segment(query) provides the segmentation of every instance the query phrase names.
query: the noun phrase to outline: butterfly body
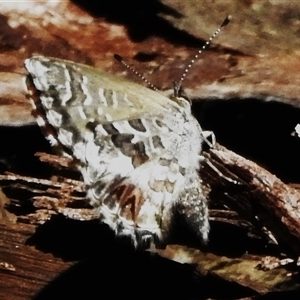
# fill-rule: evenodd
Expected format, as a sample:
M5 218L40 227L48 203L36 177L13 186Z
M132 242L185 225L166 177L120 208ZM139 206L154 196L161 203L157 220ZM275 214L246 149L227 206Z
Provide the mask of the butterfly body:
M64 154L72 157L81 173L86 186L87 196L91 204L98 209L100 220L108 225L119 235L129 236L136 247L151 242L158 244L168 238L176 214L181 215L194 231L206 241L209 229L207 204L202 192L198 175L202 141L202 130L196 119L192 116L190 102L178 97L174 101L152 90L87 66L59 59L37 56L25 60L25 66L29 73L27 80L27 88L33 100L36 118L52 145L57 147Z

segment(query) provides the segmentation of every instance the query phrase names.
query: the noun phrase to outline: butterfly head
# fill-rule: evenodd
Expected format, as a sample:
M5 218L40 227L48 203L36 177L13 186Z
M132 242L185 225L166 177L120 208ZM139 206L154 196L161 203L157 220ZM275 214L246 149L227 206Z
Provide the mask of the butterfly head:
M192 103L190 99L189 99L181 85L179 85L175 80L173 83L174 92L173 96L170 97L171 99L184 108L188 109L188 108L190 109Z

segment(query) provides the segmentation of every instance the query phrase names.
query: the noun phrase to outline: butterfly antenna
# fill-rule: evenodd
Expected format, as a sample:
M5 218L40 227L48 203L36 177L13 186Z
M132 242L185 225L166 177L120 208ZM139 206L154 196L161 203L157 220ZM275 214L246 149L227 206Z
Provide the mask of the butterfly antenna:
M152 83L148 81L149 80L142 75L142 74L137 71L131 66L125 62L123 58L119 55L118 54L114 54L114 58L126 67L126 68L130 70L130 72L137 76L149 86L152 90L157 91L159 90L152 84Z
M186 77L189 71L198 58L202 51L206 49L207 47L211 42L221 31L230 21L232 18L231 14L230 16L229 14L225 19L221 25L214 33L206 42L204 46L196 53L190 62L186 67L178 83L176 83L175 95L178 94L181 88L182 84Z

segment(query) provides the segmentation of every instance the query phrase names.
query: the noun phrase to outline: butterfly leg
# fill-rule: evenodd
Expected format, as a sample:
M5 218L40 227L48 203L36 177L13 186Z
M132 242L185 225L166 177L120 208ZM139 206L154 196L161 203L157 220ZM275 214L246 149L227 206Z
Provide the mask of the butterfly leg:
M213 131L203 131L201 132L203 139L210 148L214 147L216 143L216 139L215 135Z

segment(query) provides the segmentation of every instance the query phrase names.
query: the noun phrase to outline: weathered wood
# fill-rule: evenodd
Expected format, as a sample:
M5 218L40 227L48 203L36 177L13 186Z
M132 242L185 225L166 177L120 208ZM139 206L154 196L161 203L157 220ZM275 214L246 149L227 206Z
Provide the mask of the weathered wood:
M26 245L27 241L35 233L35 226L20 223L16 224L13 224L9 222L3 223L3 219L0 222L0 299L15 300L33 299L34 295L58 275L63 271L70 267L72 263L68 262L63 262L62 259L55 257L49 253L44 253L36 249L32 246Z
M159 1L167 7L153 2L138 4L135 0L124 4L102 3L101 11L91 3L80 1L46 2L31 1L21 5L1 3L1 42L0 125L20 126L20 133L14 128L14 135L0 136L0 184L9 200L0 209L0 299L31 299L37 294L36 299L88 299L112 295L111 283L115 284L114 297L121 298L128 293L128 287L138 286L150 296L170 298L231 298L241 297L299 288L295 275L298 271L296 261L299 254L299 192L259 166L224 148L211 149L206 155L210 164L204 163L202 170L203 186L211 186L208 192L212 230L209 243L203 252L197 249L202 246L188 239L190 247L171 245L164 250L159 250L160 255L182 263L178 264L147 253L136 253L117 243L109 230L99 229L96 212L85 202L84 188L78 174L68 169L68 162L58 157L40 153L40 160L52 166L47 174L35 176L26 154L42 149L28 151L27 147L41 143L23 130L25 125L33 123L29 104L22 87L21 79L25 73L23 66L24 59L34 54L59 57L89 64L121 76L125 72L121 64L113 64L113 55L117 53L134 63L143 74L154 73L150 80L165 91L182 73L177 53L188 60L197 51L184 46L185 41L199 48L224 17L223 3L211 2L214 7L204 6L198 1L185 3L180 12L175 1ZM288 18L290 6L266 2L274 17L266 19L264 11L237 1L232 4L240 13L217 41L220 45L202 54L202 59L193 69L185 82L188 94L192 99L237 99L242 104L244 98L257 98L267 102L273 100L299 107L299 69L297 27L294 17ZM292 130L299 115L295 113L286 127ZM200 281L200 274L206 274L207 282L192 281L193 274ZM291 260L293 263L278 269L271 269ZM267 115L263 121L273 130ZM172 22L178 29L171 29L166 20ZM293 12L300 10L296 1L293 5ZM276 146L282 140L283 136L276 136ZM133 291L131 298L142 298ZM280 119L291 115L289 110ZM143 21L137 11L144 13ZM200 39L190 37L187 33L195 35ZM197 23L204 19L205 26ZM12 140L14 146L6 147ZM263 28L272 28L267 33ZM87 265L81 262L90 259ZM224 126L221 119L218 126ZM135 80L133 74L127 76ZM82 8L73 3L80 3Z
M256 232L266 236L272 242L286 248L287 253L293 250L296 256L300 251L300 205L297 201L300 197L299 191L285 184L274 175L250 161L223 147L218 146L206 154L207 160L203 165L201 173L204 185L210 186L211 192L208 196L212 204L216 203L220 206L220 202L228 207L252 225ZM74 179L61 177L59 181L38 179L16 175L0 175L0 179L8 196L10 191L31 192L31 198L26 200L31 201L34 208L31 213L18 218L28 223L39 224L43 223L54 214L60 213L70 218L80 220L88 220L97 219L97 212L86 204L84 189L82 182ZM66 169L67 165L66 159L47 154L39 154L41 160ZM25 206L23 198L23 204L15 198L10 206Z
M205 164L202 172L204 181L210 185L212 192L212 201L219 204L221 200L224 205L237 212L239 216L251 223L254 228L266 236L272 242L286 249L287 252L293 251L296 256L300 254L300 192L294 188L284 183L277 177L255 163L223 147L219 146L212 150L206 156L209 164ZM212 170L210 164L217 168Z
M224 280L228 280L248 289L248 293L264 293L278 290L277 284L286 285L293 289L298 286L293 277L289 276L289 269L283 269L279 272L270 270L287 262L296 264L299 244L297 229L294 225L298 220L295 209L290 210L290 199L287 195L298 196L298 191L284 184L276 177L254 163L220 146L205 153L208 159L203 165L201 172L204 187L209 184L211 191L208 195L211 201L211 205L220 209L212 208L211 214L212 221L231 224L236 227L240 227L255 234L256 238L265 239L265 244L276 242L275 253L289 255L288 259L282 260L263 253L252 256L232 259L228 258L226 263L230 265L239 266L240 272L236 268L215 268L224 264L224 258L217 256L212 253L205 254L198 250L174 245L158 251L160 255L169 259L183 263L189 263L193 262L200 273L215 275ZM38 153L41 161L46 162L53 166L53 180L40 179L22 176L14 174L0 175L0 183L6 195L10 198L10 202L6 206L9 211L19 213L18 222L13 229L19 232L19 226L25 222L37 225L43 224L55 228L59 225L63 231L68 219L73 219L72 227L75 231L84 232L90 237L90 242L86 244L87 251L93 252L90 247L91 241L100 241L108 245L105 235L96 233L97 223L88 223L97 219L97 212L86 203L84 189L81 181L62 176L66 171L68 165L65 159L53 155ZM64 268L68 268L70 264L62 266L61 260L57 258L52 258L53 268L48 270L47 260L42 253L39 265L47 270L42 271L46 279L39 286L46 285L48 277L56 273L58 275ZM78 236L74 245L86 243L81 242L82 236ZM59 219L53 222L53 216L64 215L63 219ZM74 178L79 174L70 170L69 175ZM48 250L55 246L57 242L54 238ZM276 282L268 279L273 271ZM3 262L14 266L11 258ZM27 253L27 246L23 245L22 252ZM32 235L35 227L30 227ZM215 251L210 248L208 243L208 251ZM285 218L280 218L281 214L285 214ZM257 216L265 216L258 220ZM5 238L13 240L13 236ZM72 256L69 252L65 257ZM226 234L231 235L230 229ZM6 252L3 257L10 255Z

